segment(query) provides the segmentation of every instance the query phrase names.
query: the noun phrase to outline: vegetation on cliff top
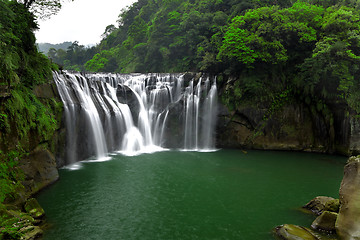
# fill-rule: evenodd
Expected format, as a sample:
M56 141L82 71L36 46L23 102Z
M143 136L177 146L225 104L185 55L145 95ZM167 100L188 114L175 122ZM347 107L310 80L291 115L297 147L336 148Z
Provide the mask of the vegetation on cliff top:
M53 60L68 69L85 71L126 72L172 72L201 71L224 75L226 80L230 76L235 76L236 80L226 86L223 92L223 101L230 107L235 107L241 102L253 101L274 103L282 95L286 94L288 99L295 99L310 105L319 105L319 109L330 102L346 100L353 109L360 110L359 79L360 41L358 1L339 0L327 1L300 0L296 1L220 0L155 1L149 0L140 0L120 12L118 26L110 25L105 29L101 43L96 46L88 49L75 42L67 51L51 49L48 54ZM223 87L222 77L218 77Z

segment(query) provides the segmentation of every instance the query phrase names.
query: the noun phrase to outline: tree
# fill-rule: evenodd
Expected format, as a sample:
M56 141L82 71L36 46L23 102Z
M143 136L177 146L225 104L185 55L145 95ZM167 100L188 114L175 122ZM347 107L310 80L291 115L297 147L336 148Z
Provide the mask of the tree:
M57 50L54 48L50 48L48 52L48 56L52 61L56 62L57 54Z
M291 8L281 9L277 6L254 9L247 12L242 16L235 17L229 27L225 34L223 43L218 56L219 60L234 60L251 67L257 62L262 62L274 64L288 62L289 58L299 57L299 54L289 54L290 51L294 51L299 52L310 45L313 46L317 39L317 32L321 26L320 23L324 9L321 7L305 3L297 2Z
M116 27L112 24L110 25L108 25L105 30L103 34L100 36L104 39L107 38L112 32L116 30Z
M61 9L62 3L65 0L17 0L17 2L22 4L28 9L36 16L41 19L45 19L55 14ZM72 0L66 0L69 1L74 1Z

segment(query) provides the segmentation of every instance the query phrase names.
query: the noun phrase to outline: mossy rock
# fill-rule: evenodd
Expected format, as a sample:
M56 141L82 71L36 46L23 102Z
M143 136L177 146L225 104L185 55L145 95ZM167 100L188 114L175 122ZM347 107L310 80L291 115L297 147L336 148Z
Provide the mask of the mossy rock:
M339 199L333 199L335 200L330 200L326 202L324 210L327 211L338 213L339 212L340 204Z
M304 208L308 210L309 210L317 215L321 215L323 211L327 211L326 206L328 202L328 207L331 207L334 202L335 199L331 197L322 196L318 196L313 199L304 206L302 207Z
M33 240L38 239L43 235L43 231L40 227L36 226L29 226L22 228L20 231L22 234L21 240Z
M309 230L309 229L299 226L290 224L285 224L280 226L279 226L274 229L275 234L279 239L286 240L318 240L318 238L313 235Z
M24 207L26 212L30 214L32 217L36 219L41 218L45 215L45 212L38 202L35 198L32 198L28 199Z
M360 155L356 156L352 156L348 158L347 163L347 164L350 163L356 162L360 162Z
M23 221L27 221L31 223L35 222L34 218L27 213L22 212L14 210L9 210L8 212L8 216L10 216L10 218L15 218Z
M328 211L324 211L321 215L314 220L311 226L314 230L322 231L326 232L333 233L336 231L335 228L336 218L337 220L338 214L337 213Z

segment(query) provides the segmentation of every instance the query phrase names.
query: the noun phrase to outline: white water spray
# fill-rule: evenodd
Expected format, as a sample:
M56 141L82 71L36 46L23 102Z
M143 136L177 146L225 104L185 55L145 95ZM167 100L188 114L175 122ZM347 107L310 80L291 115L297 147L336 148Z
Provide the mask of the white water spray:
M210 78L201 78L196 82L192 79L187 85L183 74L90 74L85 76L78 73L54 73L54 78L64 105L67 131L67 163L75 163L83 155L82 151L90 151L99 159L106 157L108 151L118 151L127 155L136 155L140 153L158 151L163 147L180 148L187 150L210 150L215 148L214 136L217 112L217 100L216 79L210 87Z

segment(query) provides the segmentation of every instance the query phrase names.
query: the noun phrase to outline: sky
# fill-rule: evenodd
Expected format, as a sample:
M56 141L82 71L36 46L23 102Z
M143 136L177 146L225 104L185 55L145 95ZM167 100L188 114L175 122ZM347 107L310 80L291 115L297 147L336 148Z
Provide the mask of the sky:
M49 19L43 21L39 20L39 25L40 29L35 32L37 40L37 43L50 43L55 44L69 41L73 42L78 40L81 45L93 45L99 43L101 39L101 35L104 33L106 26L113 24L117 26L116 21L120 12L123 8L132 4L135 0L75 0L72 2L65 1L61 9L58 14L53 16Z

